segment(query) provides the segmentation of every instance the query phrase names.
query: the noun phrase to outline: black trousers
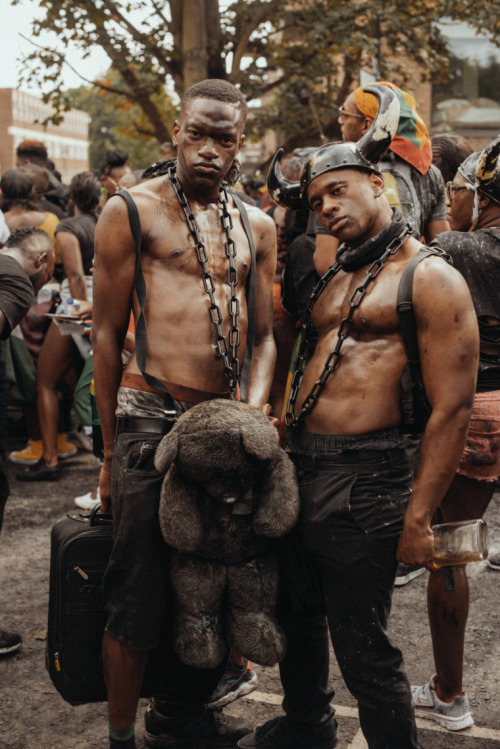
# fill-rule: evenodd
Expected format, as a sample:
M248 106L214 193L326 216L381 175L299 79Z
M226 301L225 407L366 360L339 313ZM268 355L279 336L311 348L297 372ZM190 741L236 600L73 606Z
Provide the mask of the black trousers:
M278 616L288 638L287 654L279 669L285 694L284 709L292 723L311 731L332 719L333 711L330 705L334 690L328 684L328 632L346 686L357 700L361 727L370 749L417 749L416 730L409 683L404 670L402 654L389 638L386 631L396 570L396 549L410 492L411 472L403 448L386 450L351 450L339 455L315 457L308 455L294 456L298 471L302 511L297 531L284 552L284 583Z

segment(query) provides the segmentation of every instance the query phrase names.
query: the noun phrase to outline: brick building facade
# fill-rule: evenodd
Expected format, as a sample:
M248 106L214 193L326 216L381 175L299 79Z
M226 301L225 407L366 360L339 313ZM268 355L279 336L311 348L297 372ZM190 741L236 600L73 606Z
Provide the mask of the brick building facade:
M16 164L15 151L20 142L27 139L39 140L45 144L49 157L53 160L65 183L69 183L73 175L88 168L88 150L89 146L88 133L90 118L88 114L79 110L72 110L66 113L60 125L44 125L40 123L54 111L38 97L9 88L1 88L0 93L0 174Z

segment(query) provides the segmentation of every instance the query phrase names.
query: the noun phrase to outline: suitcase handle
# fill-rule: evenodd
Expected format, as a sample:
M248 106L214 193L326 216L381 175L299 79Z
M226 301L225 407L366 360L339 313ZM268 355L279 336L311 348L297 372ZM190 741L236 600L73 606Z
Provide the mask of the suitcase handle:
M90 513L90 526L106 525L112 522L112 515L108 513L102 512L99 505L98 505L92 509Z

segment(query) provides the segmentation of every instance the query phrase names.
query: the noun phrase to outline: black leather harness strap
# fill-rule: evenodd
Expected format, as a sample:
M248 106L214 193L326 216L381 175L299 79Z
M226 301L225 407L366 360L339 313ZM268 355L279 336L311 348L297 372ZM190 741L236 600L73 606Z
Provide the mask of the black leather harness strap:
M144 307L146 296L146 285L141 265L142 235L139 214L135 202L130 194L124 190L120 190L113 193L126 201L131 232L136 244L137 258L135 280L135 288L140 309L139 316L136 323L136 357L138 366L147 384L164 393L164 403L167 411L175 415L175 405L172 397L162 381L146 372L146 324L144 314ZM244 229L248 239L251 256L251 263L247 293L248 321L247 339L240 384L240 401L246 400L255 331L256 305L256 258L255 245L247 213L242 201L233 193L231 193L234 202L239 211Z

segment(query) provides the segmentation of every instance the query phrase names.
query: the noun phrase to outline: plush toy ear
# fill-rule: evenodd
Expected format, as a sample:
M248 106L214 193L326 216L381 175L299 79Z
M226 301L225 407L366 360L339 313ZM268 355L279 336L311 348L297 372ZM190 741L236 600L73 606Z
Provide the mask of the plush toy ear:
M267 471L263 474L253 496L256 503L256 510L253 520L253 529L257 535L273 538L278 538L289 532L294 526L297 521L299 513L299 495L295 469L293 463L283 450L280 450L277 457Z
M271 429L262 428L260 424L256 427L252 426L248 428L245 426L241 431L241 437L243 446L248 454L253 456L261 460L269 460L275 457L279 448L279 439L277 430L269 424Z
M173 431L164 436L157 449L155 456L155 468L161 472L166 472L175 459L178 453L178 439L176 431Z

